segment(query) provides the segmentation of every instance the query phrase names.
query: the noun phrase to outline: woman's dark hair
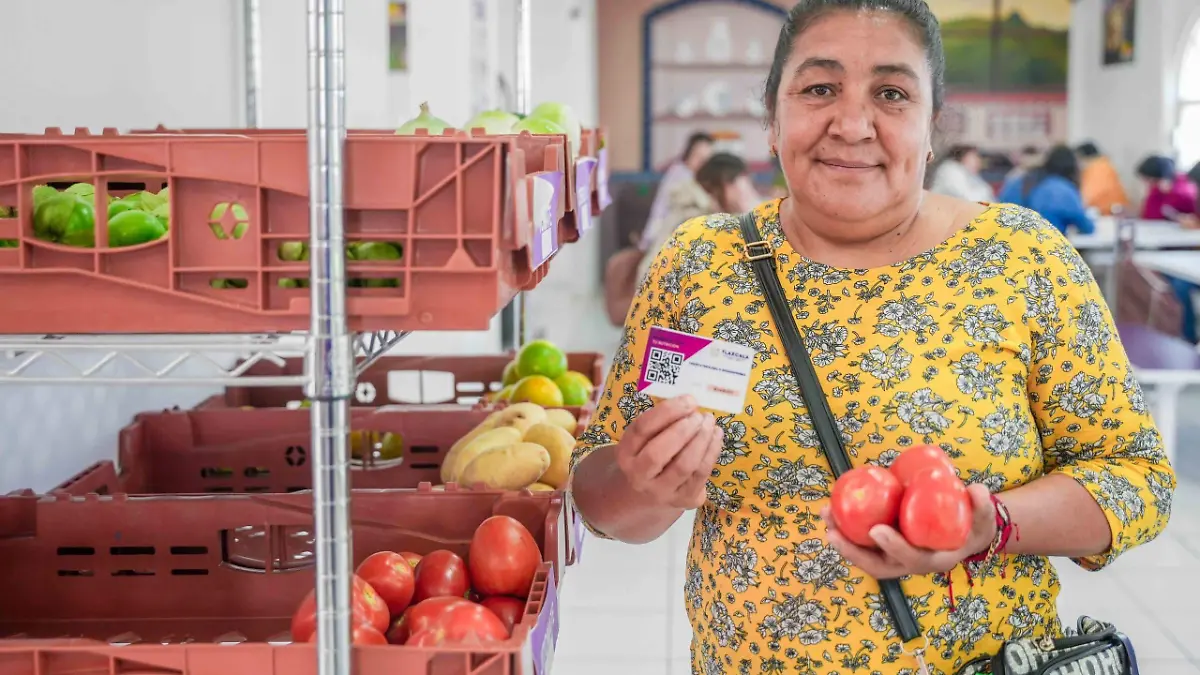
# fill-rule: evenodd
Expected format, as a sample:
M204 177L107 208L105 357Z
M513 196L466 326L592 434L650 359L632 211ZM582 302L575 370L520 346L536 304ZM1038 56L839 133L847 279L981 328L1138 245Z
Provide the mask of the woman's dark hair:
M1152 155L1144 159L1138 166L1136 171L1138 175L1146 179L1155 180L1170 180L1175 178L1176 172L1175 162L1170 158L1163 156Z
M1075 150L1077 155L1086 159L1091 159L1100 156L1100 151L1096 144L1090 141L1088 142L1084 142L1078 145Z
M744 160L737 156L729 153L715 153L695 172L695 181L709 193L718 194L721 189L737 180L740 176L746 173L748 168Z
M1078 160L1074 151L1065 145L1055 145L1047 154L1042 166L1029 172L1024 178L1022 184L1022 192L1025 197L1039 184L1048 177L1054 176L1066 179L1074 185L1078 186L1080 170Z
M1198 162L1187 174L1190 181L1196 185L1200 185L1200 162Z
M968 155L974 153L979 155L979 150L977 146L966 144L959 144L951 147L947 154L947 158L954 161L960 162Z
M776 112L776 103L783 76L783 69L792 51L795 41L813 22L827 14L837 11L877 11L893 13L905 19L917 34L925 51L932 79L933 109L936 114L941 110L944 100L945 57L939 23L925 0L799 0L789 12L780 31L771 67L765 84L764 104L768 114L768 120L773 120Z

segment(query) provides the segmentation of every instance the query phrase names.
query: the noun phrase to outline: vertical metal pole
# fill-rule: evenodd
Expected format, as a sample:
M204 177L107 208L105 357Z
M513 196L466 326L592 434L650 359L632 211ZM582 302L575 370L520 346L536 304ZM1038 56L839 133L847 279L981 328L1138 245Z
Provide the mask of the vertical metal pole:
M308 142L310 173L310 241L312 313L307 365L309 380L306 394L312 402L313 494L315 528L318 674L323 675L351 675L351 533L349 525L348 415L354 380L351 336L346 324L343 198L343 163L345 128L344 0L309 0L308 29Z
M259 0L243 0L244 67L246 118L246 128L255 128L261 125L262 109L260 92L262 87L261 28Z
M531 90L532 68L532 0L517 0L516 14L517 18L516 83L517 112L528 115L532 109ZM518 293L510 305L504 309L501 316L502 346L504 350L514 350L525 342L527 317L525 293Z

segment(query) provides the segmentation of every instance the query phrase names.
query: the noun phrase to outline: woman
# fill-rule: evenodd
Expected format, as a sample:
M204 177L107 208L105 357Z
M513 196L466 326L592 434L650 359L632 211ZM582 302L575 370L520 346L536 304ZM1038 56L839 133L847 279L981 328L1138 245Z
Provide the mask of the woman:
M995 196L991 187L980 175L983 164L982 158L977 148L969 145L957 145L951 148L946 159L937 167L930 191L936 193L950 196L969 201L990 202Z
M1137 173L1147 187L1147 195L1143 205L1141 218L1151 220L1172 220L1181 214L1196 212L1197 190L1185 174L1177 174L1174 160L1163 156L1150 156L1143 160L1137 168Z
M659 183L648 217L646 224L643 228L638 240L641 251L653 253L655 249L647 248L651 239L650 232L667 213L671 194L678 186L693 184L695 173L713 153L715 138L706 132L697 132L689 135L680 158L671 163L664 173Z
M750 179L746 163L735 155L727 153L717 153L708 158L695 173L694 180L680 183L671 190L666 203L664 216L647 228L644 251L648 251L639 265L638 280L644 279L659 250L668 239L676 227L693 218L719 212L732 212L748 210L759 202Z
M1076 147L1076 153L1081 165L1080 181L1079 182L1081 195L1086 206L1097 209L1101 215L1112 215L1115 207L1128 211L1129 200L1118 174L1110 159L1102 154L1096 144L1091 142L1084 142Z
M1018 178L1010 179L1001 190L999 201L1020 205L1035 211L1064 234L1070 227L1084 234L1095 232L1095 224L1087 213L1079 188L1079 167L1075 154L1070 148L1060 145L1051 149L1043 165Z
M956 552L936 553L914 548L889 526L872 530L879 552L851 545L826 513L832 476L746 254L737 216L715 215L684 223L660 252L632 308L597 413L573 455L573 497L586 522L600 535L636 544L660 537L687 509L698 509L687 563L685 604L694 630L692 672L731 675L744 672L915 673L914 642L901 645L881 605L877 579L900 579L929 645L924 657L931 673L948 673L1015 637L1057 634L1057 577L1047 556L1068 556L1092 570L1158 535L1167 521L1176 480L1100 293L1079 255L1063 236L1033 212L1012 205L984 205L922 191L935 121L943 103L945 63L937 21L923 0L802 0L787 15L765 89L770 141L787 177L788 197L758 206L754 213L854 464L889 464L909 444L941 444L970 488L976 516L968 543ZM638 391L648 332L654 325L739 343L758 352L750 390L739 414L713 416L686 397L655 401ZM988 493L1005 505L1020 534L1001 551L1007 577L992 573L969 582L960 561L995 543L997 510Z

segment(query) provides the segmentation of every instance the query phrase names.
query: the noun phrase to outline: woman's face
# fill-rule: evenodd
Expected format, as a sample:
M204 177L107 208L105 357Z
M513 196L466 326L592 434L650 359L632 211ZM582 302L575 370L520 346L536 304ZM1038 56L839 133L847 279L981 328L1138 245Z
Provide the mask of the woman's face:
M887 12L835 11L815 21L796 40L782 78L770 140L778 151L783 171L798 208L839 223L871 223L907 209L914 211L920 200L928 153L931 149L932 96L931 77L924 50L908 22Z

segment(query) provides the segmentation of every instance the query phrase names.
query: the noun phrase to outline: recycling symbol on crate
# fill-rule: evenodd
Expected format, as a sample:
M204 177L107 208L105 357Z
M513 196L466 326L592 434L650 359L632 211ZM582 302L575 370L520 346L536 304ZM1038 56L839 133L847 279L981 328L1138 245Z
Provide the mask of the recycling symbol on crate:
M208 221L209 226L216 238L222 240L239 240L243 238L250 226L250 220L245 206L237 202L221 202L216 205L211 212Z

